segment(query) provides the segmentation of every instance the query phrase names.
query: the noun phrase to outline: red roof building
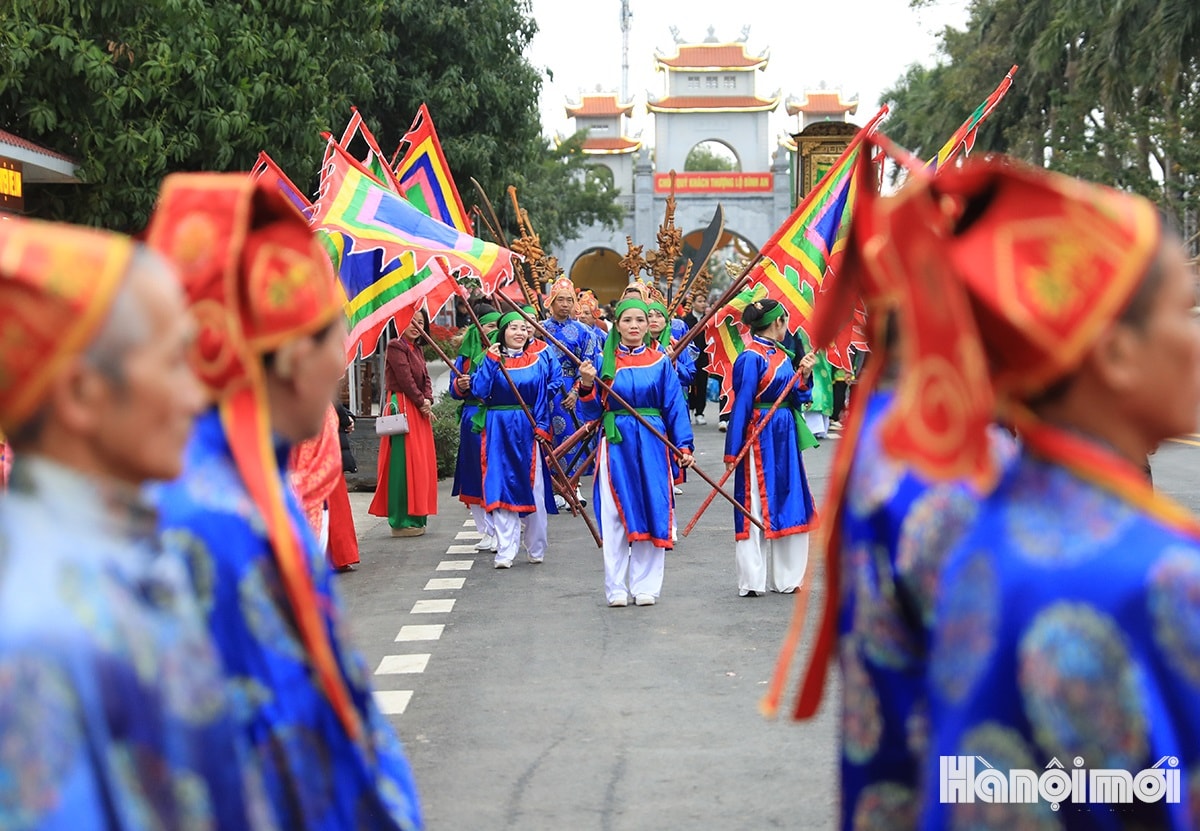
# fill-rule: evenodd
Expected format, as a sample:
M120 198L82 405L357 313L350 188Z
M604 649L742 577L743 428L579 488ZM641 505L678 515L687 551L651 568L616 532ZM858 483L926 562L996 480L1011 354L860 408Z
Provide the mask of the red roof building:
M589 137L583 143L582 148L585 153L599 155L625 154L634 152L641 147L642 141L622 136L615 138Z
M618 102L618 97L615 93L582 95L580 104L567 104L566 111L568 117L576 118L587 117L602 118L623 116L631 116L634 105L632 101L622 104Z
M692 70L711 71L765 69L768 61L768 52L755 56L747 54L744 43L720 44L703 43L699 44L678 44L676 56L667 56L655 53L656 69L672 71L685 71Z
M763 112L773 111L778 106L779 96L769 99L765 99L754 96L706 96L672 95L664 98L649 101L647 107L650 112Z
M857 98L850 101L843 100L840 91L807 91L803 98L789 97L786 103L787 114L799 117L799 129L803 130L806 126L819 121L832 121L845 122L848 116L856 113L859 102Z
M78 183L76 173L78 162L70 157L37 144L0 128L0 156L20 163L23 167L24 180L29 183Z
M582 148L585 154L610 156L632 154L642 147L641 141L626 136L623 129L624 117L632 116L633 102L621 103L615 93L583 94L578 103L567 103L566 114L575 119L576 129L587 133Z

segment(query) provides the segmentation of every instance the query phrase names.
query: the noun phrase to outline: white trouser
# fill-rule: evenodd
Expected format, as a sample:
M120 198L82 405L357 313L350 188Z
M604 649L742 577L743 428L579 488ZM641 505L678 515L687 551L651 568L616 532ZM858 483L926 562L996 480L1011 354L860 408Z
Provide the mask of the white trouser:
M814 435L819 437L828 434L830 423L830 417L820 412L806 411L803 416L807 426Z
M802 583L808 560L809 534L805 532L768 540L760 529L745 519L750 537L735 542L735 554L739 594L745 596L749 591L764 592L768 586L772 591L789 592L796 590ZM750 498L750 508L754 517L762 521L762 505L759 491L755 453L751 451L746 455L749 467L746 485ZM768 559L771 567L768 575Z
M601 528L603 541L606 598L608 602L624 597L646 594L658 598L662 587L665 565L665 550L658 548L650 541L629 541L611 493L608 475L607 440L603 440L596 464L596 475L599 479Z
M495 531L492 516L489 512L485 511L482 505L472 503L469 507L471 514L475 522L477 531L484 536L495 537Z
M504 509L498 509L491 513L497 544L496 562L515 560L520 544L523 530L525 543L530 560L539 561L544 559L547 546L547 516L544 500L544 483L540 451L536 451L538 455L534 470L533 490L535 511L523 518L515 512Z
M321 526L318 535L318 545L322 553L327 553L328 549L330 529L330 516L327 501L322 508L321 517Z

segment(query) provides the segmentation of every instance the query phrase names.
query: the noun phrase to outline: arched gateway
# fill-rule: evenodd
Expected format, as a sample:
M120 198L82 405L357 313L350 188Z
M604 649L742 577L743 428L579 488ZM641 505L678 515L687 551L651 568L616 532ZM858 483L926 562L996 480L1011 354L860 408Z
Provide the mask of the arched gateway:
M772 158L768 116L781 102L778 92L765 99L756 92L756 74L767 66L768 54L749 55L744 42L720 43L709 32L709 39L699 44L678 43L675 55L655 54L656 67L666 76L666 94L647 103L655 122L654 161L640 140L624 135L624 118L632 113L633 102L621 102L615 94L588 94L566 108L579 129L588 131L583 151L612 171L625 211L624 225L615 231L593 225L563 246L560 256L577 286L591 288L602 301L614 299L626 279L617 262L626 250L626 236L652 249L670 189L669 171L676 170L676 225L690 235L707 227L718 203L724 205L726 232L744 241L742 248L756 251L788 216L793 205L791 154L780 146ZM684 171L690 150L713 140L725 146L737 161L738 171Z

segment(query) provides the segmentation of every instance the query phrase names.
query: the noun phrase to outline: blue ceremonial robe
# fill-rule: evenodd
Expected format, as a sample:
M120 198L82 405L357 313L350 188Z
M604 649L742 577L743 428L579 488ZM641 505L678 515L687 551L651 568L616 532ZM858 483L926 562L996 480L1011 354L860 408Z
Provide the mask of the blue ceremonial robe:
M699 351L693 339L676 359L676 371L684 391L685 401L687 397L687 392L696 376ZM673 318L670 323L671 327L671 348L675 349L676 345L688 332L688 326L684 321L678 318Z
M487 511L508 510L523 515L535 512L534 490L535 464L542 464L545 506L548 513L556 513L549 468L536 443L535 430L500 368L499 359L489 351L472 377L472 393L485 405L482 462L484 506ZM537 435L549 441L550 411L549 394L551 363L527 349L518 356L504 356L504 366L536 423Z
M995 492L981 504L977 522L945 562L934 619L930 670L929 747L924 786L924 828L980 827L1019 828L1111 829L1123 828L1196 829L1200 781L1200 551L1196 538L1058 463L1048 461L1026 448L1009 468ZM1133 776L1155 765L1166 786L1159 801L1147 803L1134 796L1130 804L1087 804L1102 795L1087 781L1088 793L1079 804L1069 795L1055 812L1045 797L1032 804L941 804L938 755L980 757L1007 779L1011 769L1028 769L1039 777L1056 758L1068 778L1078 771L1122 770ZM976 777L987 769L975 758Z
M482 469L482 439L480 433L473 430L473 419L479 408L479 400L473 394L461 395L455 382L460 374L468 374L473 370L468 359L460 354L455 361L456 372L452 373L448 391L451 397L462 402L459 427L460 439L452 490L452 495L458 496L462 503L468 505L483 505Z
M839 614L840 661L842 670L841 828L898 831L916 826L919 777L927 749L923 743L929 708L925 688L931 626L940 568L951 547L971 528L980 499L960 482L930 485L892 460L881 447L880 426L893 398L891 391L877 391L863 402L863 421L845 490L840 528L839 553L843 563L843 589ZM992 444L999 465L1006 464L1012 451L1006 432Z
M671 454L667 447L608 394L598 395L599 383L580 400L582 418L592 420L614 413L612 420L621 437L619 443L605 437L608 479L614 502L629 541L650 540L657 548L673 548L674 502L672 491ZM617 347L615 375L610 384L613 390L633 408L651 410L641 415L680 449L692 450L694 443L685 400L668 358L660 351L644 346L631 350L622 345ZM597 476L594 482L594 505L601 505L600 495L601 479Z
M182 556L159 546L156 515L138 491L98 481L34 456L21 455L14 467L11 491L0 502L0 827L9 831L156 831L160 829L258 829L275 827L259 773L233 717L218 658L193 595Z
M336 659L365 730L365 746L352 741L318 683L295 626L261 514L252 501L237 470L217 412L213 409L201 417L187 454L183 478L160 489L159 500L164 535L188 554L193 579L222 657L245 732L264 770L268 792L283 828L318 831L420 829L421 819L413 776L394 731L373 702L365 663L346 638L341 602L333 588L329 568L286 478L287 446L276 447L279 473L292 523L307 554L316 595Z
M749 511L751 503L746 481L751 453L757 467L757 484L763 512L764 536L769 539L808 531L815 514L814 504L801 457L799 418L801 406L811 400L811 393L801 381L792 387L788 397L775 412L735 471L734 497ZM733 401L725 441L725 462L733 462L746 441L752 428L757 425L795 373L788 353L775 342L755 336L735 361L732 370ZM749 539L749 526L742 511L734 511L735 539Z
M555 346L551 345L549 356L558 368L559 388L551 398L551 421L554 447L558 446L581 426L581 419L563 406L563 398L576 389L579 375L577 364ZM560 323L552 317L542 323L543 327L572 354L581 361L588 360L598 367L600 363L600 348L594 336L593 327L572 319ZM573 474L573 470L567 470L568 474Z

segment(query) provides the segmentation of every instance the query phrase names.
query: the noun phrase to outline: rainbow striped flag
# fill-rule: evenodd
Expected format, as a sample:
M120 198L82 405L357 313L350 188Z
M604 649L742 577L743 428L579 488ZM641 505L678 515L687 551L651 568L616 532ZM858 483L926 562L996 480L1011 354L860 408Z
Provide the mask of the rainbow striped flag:
M464 232L473 235L473 227L452 176L427 107L423 102L409 130L401 141L393 158L394 174L399 184L399 192L422 212Z
M340 141L336 144L352 155L350 148L356 138L361 138L367 146L367 155L360 163L375 179L396 193L401 193L400 186L374 136L357 107L352 107L352 114ZM330 162L332 152L328 147L322 167Z
M843 153L761 250L762 258L750 273L749 285L765 287L770 297L783 303L789 315L789 329L794 333L812 319L814 299L824 282L835 274L845 246L855 199L859 183L855 161L862 150L863 139L874 132L888 110L886 104L855 136Z
M732 405L732 364L745 348L745 344L751 336L748 327L741 323L742 313L749 304L769 297L767 287L760 284L743 290L713 316L705 327L706 351L709 357L708 374L721 376L721 395L725 397L722 413L728 413Z
M394 320L398 331L403 331L424 301L434 292L449 290L453 292L455 283L436 262L417 270L414 252L407 251L385 264L382 248L372 248L360 251L354 249L354 242L341 233L317 229L316 236L330 257L348 298L345 308L349 332L346 344L347 363L359 355L366 357L375 351L381 334L389 322Z
M1008 91L1013 83L1013 78L1018 69L1018 65L1013 65L1000 84L976 109L926 165L927 170L934 173L954 160L960 152L968 155L973 148L979 126L991 113Z
M260 151L258 158L249 173L252 179L264 179L269 182L273 182L296 207L308 218L311 214L312 206L311 202L283 171L275 161L264 151Z
M318 200L313 207L311 224L319 233L349 297L347 308L352 337L348 341L348 353L352 356L361 348L364 355L372 353L379 333L390 318L411 315L422 302L433 312L459 287L450 275L478 279L487 294L512 277L512 252L497 245L479 240L426 216L376 179L341 146L331 140Z

